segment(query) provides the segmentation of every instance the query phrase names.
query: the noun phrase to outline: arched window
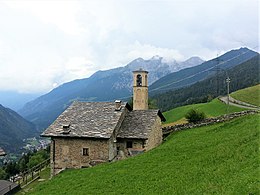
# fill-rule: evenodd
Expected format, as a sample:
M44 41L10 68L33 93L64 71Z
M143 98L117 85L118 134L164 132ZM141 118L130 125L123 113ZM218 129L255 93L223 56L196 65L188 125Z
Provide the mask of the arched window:
M139 73L137 76L137 81L136 79L137 86L142 86L142 77Z

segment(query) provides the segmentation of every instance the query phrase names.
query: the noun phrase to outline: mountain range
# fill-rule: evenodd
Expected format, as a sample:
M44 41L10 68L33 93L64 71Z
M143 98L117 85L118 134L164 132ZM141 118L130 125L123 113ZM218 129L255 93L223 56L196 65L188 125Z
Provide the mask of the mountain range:
M0 104L0 146L8 152L17 152L17 151L23 144L23 139L35 136L39 134L40 133L36 131L36 126L32 123L26 120L18 114L12 110L4 107Z
M229 68L217 74L212 75L203 80L189 86L171 90L166 92L157 94L151 97L157 102L157 106L163 111L166 111L173 108L185 105L210 101L215 97L227 95L227 85L226 80L228 76L230 80L229 87L229 93L248 87L253 86L259 83L260 67L260 56L259 54L254 57L234 67Z
M217 58L207 61L197 66L180 70L181 71L171 73L163 77L152 84L149 88L150 94L156 94L164 92L171 90L180 88L191 85L197 82L205 79L217 73L221 72L225 72L226 70L236 66L252 58L259 54L247 48L241 48L237 50L232 50L222 55Z
M243 63L259 54L247 48L241 48L236 50L232 50L214 59L204 62L199 57L194 57L182 63L174 61L167 62L161 57L155 56L149 60L145 60L141 58L136 59L125 66L104 71L98 71L88 78L76 80L62 85L56 88L50 92L26 104L19 112L23 117L37 125L38 128L43 129L47 127L75 100L86 101L114 101L115 99L128 100L132 95L132 84L133 80L132 75L132 70L137 70L141 68L149 71L149 95L154 96L168 91L190 86L197 82L202 81L220 72L224 72L228 69L233 68L242 63Z
M149 71L149 84L151 84L160 78L172 72L180 70L180 69L198 65L205 61L197 57L193 57L183 62L178 62L174 60L170 62L166 62L162 57L155 56L148 60L145 60L141 58L137 58L125 66L104 71L98 71L88 78L76 80L64 84L54 89L50 92L26 104L20 111L18 112L28 120L32 122L41 128L46 128L56 119L58 115L68 107L73 100L90 101L112 101L115 99L126 99L131 97L133 80L132 75L132 71L142 68Z

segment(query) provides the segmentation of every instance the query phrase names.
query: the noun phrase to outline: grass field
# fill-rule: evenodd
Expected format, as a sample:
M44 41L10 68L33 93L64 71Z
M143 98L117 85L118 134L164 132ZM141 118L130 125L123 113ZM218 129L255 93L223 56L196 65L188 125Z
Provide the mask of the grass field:
M227 105L223 103L219 100L217 99L215 99L208 103L203 103L190 105L179 107L163 113L166 119L166 122L163 124L176 123L182 123L186 122L185 118L185 114L191 109L196 109L205 113L207 117L214 117L226 114L227 112ZM229 106L229 110L228 108L229 113L243 111L241 110L246 110L244 109L233 106Z
M233 98L250 104L255 105L260 107L260 84L257 85L252 87L251 87L236 91L237 92L231 93L231 97L233 97Z
M51 180L40 184L29 194L57 194L68 195L75 194L79 195L88 194L259 194L259 127L258 125L259 115L252 115L235 119L229 122L174 133L167 138L167 141L160 146L144 154L125 160L112 163L107 163L91 168L76 170L68 170L60 174Z

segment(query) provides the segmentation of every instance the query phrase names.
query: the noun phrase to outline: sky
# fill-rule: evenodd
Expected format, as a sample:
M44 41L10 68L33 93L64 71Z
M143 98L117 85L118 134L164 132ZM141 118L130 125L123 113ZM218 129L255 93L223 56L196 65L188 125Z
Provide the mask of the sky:
M162 56L167 61L175 60L183 61L193 56L198 56L205 60L209 60L230 50L245 47L258 51L259 35L259 5L258 0L148 0L80 0L60 0L56 1L46 0L27 1L23 0L0 0L0 91L16 91L22 93L45 93L65 82L88 77L98 70L104 70L125 65L139 57L148 59L156 55Z

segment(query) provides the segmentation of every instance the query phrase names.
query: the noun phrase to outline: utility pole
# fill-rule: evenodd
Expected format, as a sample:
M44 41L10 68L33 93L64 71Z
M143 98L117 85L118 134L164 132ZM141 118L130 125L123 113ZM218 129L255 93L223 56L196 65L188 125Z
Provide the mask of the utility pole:
M227 115L229 112L229 103L230 99L229 94L229 89L230 85L229 87L230 82L230 78L228 76L226 80L227 86Z
M220 68L218 67L216 68L217 74L217 98L219 95L219 76ZM217 63L217 67L219 65L220 61L218 54L217 55L217 60L216 58Z

